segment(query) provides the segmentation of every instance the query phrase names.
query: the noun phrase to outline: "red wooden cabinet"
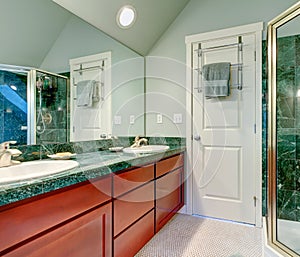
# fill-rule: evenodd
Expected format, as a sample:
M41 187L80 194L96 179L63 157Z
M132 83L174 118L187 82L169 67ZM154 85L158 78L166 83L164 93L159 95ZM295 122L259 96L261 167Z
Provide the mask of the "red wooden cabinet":
M160 230L174 215L183 205L183 168L178 168L180 169L175 170L156 180L156 232Z
M153 210L147 214L137 221L117 237L114 240L114 257L132 257L151 239L154 235L154 210Z
M90 256L100 256L107 257L111 256L111 236L112 232L111 227L112 212L111 195L111 176L90 182L79 184L55 191L14 204L11 206L3 206L0 210L0 256L18 256L22 257L33 256L53 256L57 257L61 256L87 256L84 249L91 238L93 238L92 242L93 249L105 253L105 255L87 255Z
M110 227L111 223L111 211L112 203L107 204L98 208L48 232L41 236L1 256L4 257L44 257L42 256L61 257L110 257L112 251L110 241L111 243L111 231Z
M156 170L156 232L160 230L174 215L184 204L184 181L183 154L182 154L163 160L157 163Z
M113 228L114 240L114 257L130 257L135 255L154 235L154 181L154 165L148 165L148 166L137 168L121 174L116 174L113 178L113 190L115 197L113 202L114 214L114 224Z
M149 165L127 171L120 173L114 174L113 179L113 193L114 197L117 197L150 181L154 179L154 165L152 164L153 165Z
M148 212L154 208L154 183L153 181L135 190L131 191L126 194L121 196L114 200L114 236L116 236L136 221Z
M183 205L183 185L184 163L183 154L179 154L152 164L118 173L92 181L82 183L18 202L14 204L0 207L0 256L9 257L39 257L43 256L60 257L132 257L158 232Z
M184 189L183 185L184 163L183 153L160 161L152 165L132 170L127 173L123 173L121 177L116 175L113 179L115 199L113 203L114 207L114 257L133 257L153 236L158 230L162 228L183 205L184 200L183 197ZM153 177L153 171L156 171Z
M183 167L184 163L184 155L182 154L180 154L175 156L159 161L156 165L156 178L157 178L167 173L180 167Z

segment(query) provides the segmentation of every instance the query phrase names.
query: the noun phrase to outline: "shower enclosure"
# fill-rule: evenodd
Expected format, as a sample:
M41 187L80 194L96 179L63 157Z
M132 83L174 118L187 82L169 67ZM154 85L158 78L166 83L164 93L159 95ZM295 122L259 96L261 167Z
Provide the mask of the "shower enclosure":
M268 26L268 137L268 230L269 242L281 253L286 256L300 256L300 1L298 3L270 22Z
M68 108L69 80L67 77L33 68L1 64L0 70L0 142L11 140L15 140L19 144L39 144L67 142L69 133L68 128L69 112Z

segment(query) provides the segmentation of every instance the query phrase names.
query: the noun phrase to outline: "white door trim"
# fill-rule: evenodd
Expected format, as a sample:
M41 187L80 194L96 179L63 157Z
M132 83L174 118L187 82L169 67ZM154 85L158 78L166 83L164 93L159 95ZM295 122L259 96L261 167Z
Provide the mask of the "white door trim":
M192 214L192 201L193 197L192 188L192 177L191 175L193 171L192 163L192 137L193 133L192 128L193 117L192 102L192 94L193 90L192 79L192 44L195 43L211 39L218 39L230 36L235 36L249 34L255 34L257 47L255 55L256 61L256 107L255 114L256 123L255 146L255 168L256 177L255 184L255 191L257 199L256 204L256 220L255 224L258 228L262 226L262 120L262 61L262 49L261 51L262 38L263 22L259 22L242 26L235 27L209 32L193 35L186 36L185 40L186 44L186 113L186 144L187 148L186 159L186 172L187 170L186 179L186 210L188 214Z

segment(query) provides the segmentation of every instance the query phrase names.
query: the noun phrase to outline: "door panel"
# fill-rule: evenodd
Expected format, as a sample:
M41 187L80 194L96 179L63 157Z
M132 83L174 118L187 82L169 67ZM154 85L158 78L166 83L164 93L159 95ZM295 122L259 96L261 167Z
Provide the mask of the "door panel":
M212 198L241 200L241 196L240 194L241 190L240 186L241 170L240 162L241 164L241 153L240 148L236 147L232 148L226 147L227 148L213 147L206 147L204 151L204 161L209 160L211 155L220 161L216 163L209 163L206 167L203 180L203 185L198 185L199 187L203 186L205 188L204 193L204 197L208 198ZM224 183L224 178L231 182L229 183ZM228 167L232 167L229 170ZM205 184L207 184L206 188Z
M211 51L201 50L202 54L198 55L198 51L194 51L193 60L193 66L200 70L204 64L208 64L220 62L231 62L230 96L224 97L206 98L202 89L202 76L193 74L193 84L197 83L193 93L193 134L200 136L201 140L193 140L193 213L254 224L255 220L255 209L252 198L255 194L255 133L254 129L255 123L255 85L256 81L255 72L255 35L248 34L241 37L242 43L242 52L238 52L238 46L213 48L224 45L233 45L237 43L237 36L225 38L221 40L209 40L195 46L196 50L199 46L203 49L215 49ZM240 66L243 72L237 71ZM242 85L242 90L237 89Z

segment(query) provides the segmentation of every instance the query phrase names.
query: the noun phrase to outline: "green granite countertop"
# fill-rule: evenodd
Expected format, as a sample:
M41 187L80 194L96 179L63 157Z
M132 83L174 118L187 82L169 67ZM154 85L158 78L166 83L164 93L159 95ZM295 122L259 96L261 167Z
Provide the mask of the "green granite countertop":
M1 206L41 194L45 193L68 186L85 181L110 174L116 172L132 167L138 167L150 163L155 162L159 160L179 153L185 151L185 146L171 146L169 150L161 153L141 154L126 154L122 152L118 152L102 151L77 154L75 160L80 164L76 168L55 174L49 175L42 177L4 184L0 184L0 206Z

